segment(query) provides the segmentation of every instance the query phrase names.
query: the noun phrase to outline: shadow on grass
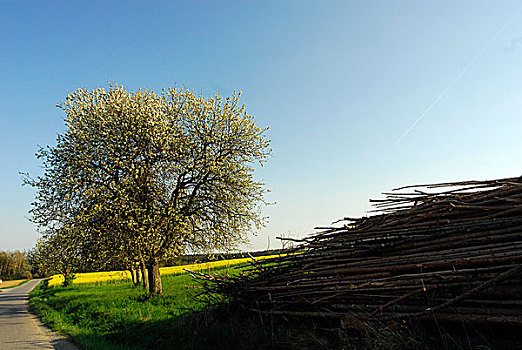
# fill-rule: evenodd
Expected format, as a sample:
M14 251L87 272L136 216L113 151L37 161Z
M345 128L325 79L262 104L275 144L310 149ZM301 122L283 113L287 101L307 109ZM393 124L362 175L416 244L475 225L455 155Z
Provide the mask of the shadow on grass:
M106 339L115 344L124 344L130 348L137 346L144 349L263 349L302 349L302 347L293 347L294 341L286 338L280 329L273 334L267 333L266 329L258 322L246 315L236 315L232 317L222 311L201 311L177 316L161 321L154 321L133 324L123 330L116 330L106 335Z
M344 330L332 323L322 321L270 318L260 319L254 315L235 312L231 314L217 310L210 312L199 312L176 317L166 321L135 324L124 330L118 330L106 335L106 340L129 348L156 349L291 349L342 349L346 350L365 349L371 350L420 349L430 350L434 349L447 350L492 350L496 349L513 350L522 348L522 328L514 327L453 323L442 324L435 322L413 323L403 327L381 325L365 335L348 330Z
M192 312L172 317L167 320L127 323L124 329L114 329L101 332L83 330L72 337L73 341L83 349L127 349L179 349L188 350L211 349L233 350L304 349L359 349L359 347L347 348L342 346L337 335L327 332L329 336L325 337L325 331L319 332L312 331L310 327L303 324L294 324L290 327L287 321L265 319L262 323L256 315L235 312L231 314L222 310Z

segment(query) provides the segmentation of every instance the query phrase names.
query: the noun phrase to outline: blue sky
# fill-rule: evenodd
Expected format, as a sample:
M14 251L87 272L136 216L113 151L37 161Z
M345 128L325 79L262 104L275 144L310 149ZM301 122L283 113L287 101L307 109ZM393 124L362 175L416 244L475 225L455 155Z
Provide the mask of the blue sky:
M522 174L522 14L519 1L153 1L0 1L0 151L2 167L0 174L0 250L30 249L39 235L26 217L34 196L32 189L21 186L20 170L37 176L41 170L34 154L38 145L53 145L57 134L63 131L63 114L54 106L79 87L95 88L114 81L131 89L142 87L155 90L181 83L205 95L215 94L230 95L235 89L243 92L243 103L261 126L269 126L274 153L268 164L257 173L273 189L267 200L278 203L265 209L271 223L244 249L265 249L270 236L271 247L278 247L275 237L282 234L299 237L344 216L360 216L370 209L367 199L379 197L380 193L405 184L518 176ZM422 114L423 118L401 140L402 136Z

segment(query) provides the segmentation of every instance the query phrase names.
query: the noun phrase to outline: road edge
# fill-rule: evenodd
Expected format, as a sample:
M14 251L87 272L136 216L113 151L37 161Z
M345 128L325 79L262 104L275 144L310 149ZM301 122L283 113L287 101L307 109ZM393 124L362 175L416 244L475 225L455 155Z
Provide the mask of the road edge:
M33 290L41 285L45 279L40 279L40 281L36 284L28 291L27 304L27 309L32 316L34 321L35 322L42 327L39 328L51 339L51 345L57 350L81 350L72 340L68 335L57 332L53 330L44 322L40 318L33 310L29 303L30 298L30 294Z

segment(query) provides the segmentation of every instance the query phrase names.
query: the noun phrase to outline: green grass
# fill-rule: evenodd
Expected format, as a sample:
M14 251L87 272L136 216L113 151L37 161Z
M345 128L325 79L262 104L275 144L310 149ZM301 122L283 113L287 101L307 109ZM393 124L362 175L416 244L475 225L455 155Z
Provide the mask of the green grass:
M192 282L189 275L163 276L164 297L152 297L142 288L134 287L130 281L121 281L109 283L99 283L75 285L68 288L59 287L49 288L37 288L31 293L30 306L52 329L71 335L74 342L88 349L130 349L148 347L161 342L161 338L155 334L154 329L161 323L169 327L174 327L195 310L200 310L204 306L190 299L188 288L184 286Z
M240 312L232 315L222 310L206 310L205 305L195 300L190 296L200 290L186 287L195 284L189 274L162 276L164 291L163 297L151 296L140 287L134 287L130 281L123 281L73 285L69 288L40 286L31 293L30 306L37 315L54 330L70 336L73 342L83 349L283 349L302 348L293 345L292 335L284 328L262 325L258 317Z

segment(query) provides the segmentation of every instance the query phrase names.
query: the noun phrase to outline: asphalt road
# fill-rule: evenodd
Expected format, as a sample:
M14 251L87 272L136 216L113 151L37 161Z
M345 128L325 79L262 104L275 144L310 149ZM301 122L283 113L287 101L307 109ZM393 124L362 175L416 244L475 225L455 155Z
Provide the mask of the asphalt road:
M7 289L0 291L0 349L5 350L46 349L77 350L77 348L42 324L36 316L29 312L28 307L28 298L29 292L42 280L32 280L20 286L11 289Z

